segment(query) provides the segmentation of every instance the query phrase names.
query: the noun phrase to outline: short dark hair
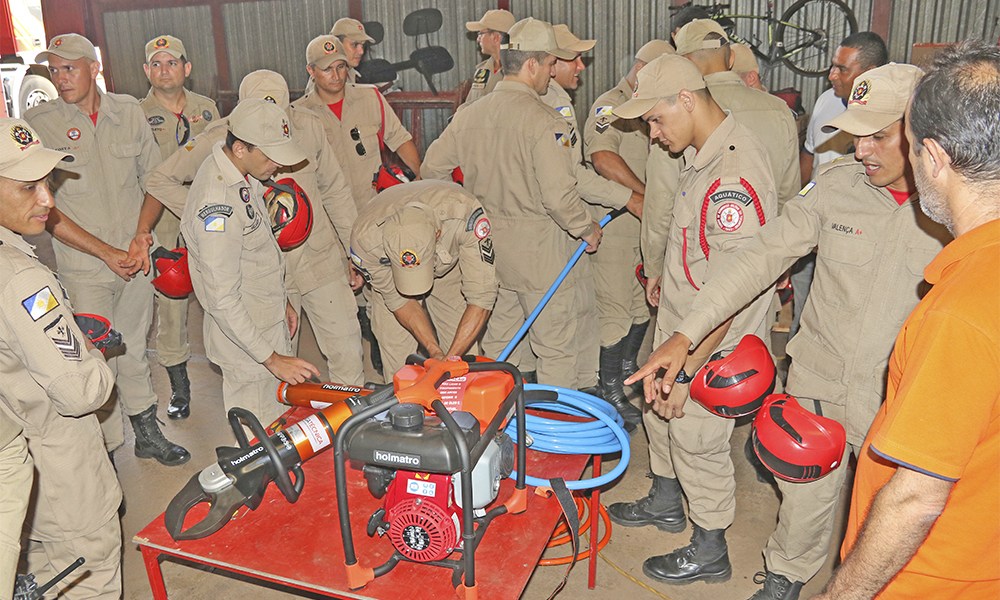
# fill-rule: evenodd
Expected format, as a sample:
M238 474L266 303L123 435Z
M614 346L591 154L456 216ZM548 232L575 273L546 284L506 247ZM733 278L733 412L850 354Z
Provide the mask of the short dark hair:
M235 143L238 142L242 144L247 148L248 152L253 150L256 146L241 139L234 135L231 131L227 131L225 143L225 147L232 151Z
M932 66L916 88L912 100L909 122L914 139L914 152L918 154L923 149L922 140L931 138L941 145L951 159L953 169L971 182L1000 181L1000 47L989 45L980 41L969 41L947 47L937 55Z
M507 49L501 49L500 56L503 74L515 76L519 74L526 62L534 57L539 63L543 62L548 54L546 51L526 51Z
M671 32L676 32L682 27L695 20L704 19L710 19L711 15L703 8L698 6L688 6L679 10L671 19Z
M852 48L858 50L857 59L862 69L866 70L885 65L888 63L888 52L884 41L878 34L868 31L851 34L840 43L840 47Z

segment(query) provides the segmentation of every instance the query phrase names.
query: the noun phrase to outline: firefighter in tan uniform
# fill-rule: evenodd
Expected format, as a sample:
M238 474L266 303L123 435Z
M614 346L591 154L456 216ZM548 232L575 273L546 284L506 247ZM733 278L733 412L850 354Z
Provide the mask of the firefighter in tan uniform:
M181 40L169 35L161 35L149 41L145 48L146 59L143 67L151 86L147 95L140 103L160 150L161 158L165 160L220 117L214 101L184 88L184 83L192 68ZM167 370L172 392L167 414L170 418L186 418L190 413L190 385L186 368L190 353L188 341L187 320L188 300L171 298L157 292L155 296L157 319L157 333L156 352L158 360ZM179 219L171 212L162 214L153 231L162 245L169 249L184 246L179 234Z
M9 594L13 588L20 549L20 537L33 479L34 463L27 449L27 445L22 432L22 427L0 410L0 484L5 492L0 497L0 593Z
M671 216L654 344L666 338L687 312L699 289L768 221L777 215L777 201L766 150L754 134L715 104L697 67L682 57L667 54L653 61L637 75L638 83L633 99L612 111L623 119L641 116L650 126L650 133L675 153L683 151L685 162ZM653 373L644 383L652 409L644 414L654 481L650 495L632 503L618 503L608 508L614 522L629 526L653 524L668 531L680 532L686 526L681 500L681 489L689 500L693 532L690 545L646 560L642 570L647 576L671 584L726 581L732 575L724 533L735 517L735 480L729 442L735 421L714 415L688 399L689 380L673 386L668 395L653 393ZM763 337L769 298L764 295L727 314L727 320L685 358L684 371L694 374L714 352L729 353L747 333ZM633 378L650 371L646 365Z
M226 141L216 144L194 178L181 219L181 230L188 244L190 270L194 289L205 310L204 335L207 357L222 368L224 409L240 406L251 411L264 423L270 423L284 411L275 396L278 380L299 384L320 372L312 365L291 355L291 336L297 327L297 316L285 297L283 256L270 229L262 181L268 180L280 166L295 165L307 159L307 155L291 138L287 114L267 100L246 99L229 115Z
M352 234L351 260L375 291L372 300L372 328L379 340L387 377L402 368L408 355L417 351L418 343L433 358L464 355L478 350L477 340L496 301L498 285L494 269L495 256L490 223L479 201L457 184L429 180L393 186L382 192L360 213Z
M309 111L288 106L288 86L280 74L265 69L249 73L240 84L239 101L250 98L269 99L287 112L292 137L309 156L310 160L293 168L281 168L272 178L276 180L291 177L302 187L313 206L313 227L305 242L294 248L282 252L285 260L285 283L288 299L298 316L305 308L321 352L327 357L329 380L359 386L364 382L360 328L352 313L344 311L344 307L355 303L349 280L351 276L347 263L350 234L357 212L344 176L317 117ZM212 154L212 148L226 138L228 119L223 119L185 146L185 151L177 153L159 166L150 177L148 184L149 193L177 214L183 213L187 197L186 184L193 180L202 162ZM292 338L293 349L297 349L299 337L297 332Z
M500 50L503 37L516 22L514 17L508 10L488 10L480 20L466 23L467 30L478 33L477 40L481 50L488 58L475 66L471 87L461 109L487 94L489 94L504 77L500 57Z
M428 150L423 169L424 177L449 180L454 167L462 167L466 188L481 201L492 226L500 291L483 340L483 350L489 356L498 356L571 257L581 239L587 242L589 251L596 251L602 233L578 195L569 138L571 131L563 117L540 101L539 94L546 90L555 59L572 59L576 54L558 48L551 25L529 18L516 23L509 33L510 43L502 50L505 78L493 92L459 113ZM597 322L588 321L587 286L579 283L593 277L589 262L583 260L567 276L527 334L533 353L537 356L538 382L576 389L597 384L597 364L581 365L580 341L588 336L580 328L596 329Z
M639 250L640 221L629 215L621 215L605 225L602 251L594 255L596 299L600 321L600 381L603 398L622 408L621 413L635 424L642 422L642 412L628 402L621 380L638 370L637 355L650 321L650 313L646 304L645 291L636 275L636 268L642 261ZM630 99L635 85L635 74L649 62L664 54L673 54L673 49L668 42L652 40L637 51L635 64L618 86L599 97L588 114L583 131L583 157L599 174L628 188L642 196L645 192L645 167L650 142L647 125L640 119L613 119L612 110Z
M908 156L902 120L908 99L923 73L915 66L891 63L858 76L846 112L828 124L855 135L855 158L844 157L820 168L817 176L787 205L781 217L768 225L707 283L652 363L666 368L668 378L676 368L674 362L736 308L765 287L798 258L818 246L814 283L803 312L801 330L787 346L792 360L786 390L805 407L844 424L848 443L843 463L853 451L856 455L885 396L885 373L897 332L928 286L923 280L923 269L951 238L946 229L930 220L921 212ZM782 498L777 526L764 551L768 579L753 599L796 599L801 588L824 564L847 466L842 465L828 475L811 483L792 483L777 479Z
M60 181L55 193L61 207L54 209L46 227L53 236L59 276L78 311L106 316L123 335L125 351L109 359L109 365L116 375L118 398L102 411L101 420L107 448L112 451L124 443L122 409L128 416L136 436L134 451L139 458L154 458L166 466L181 465L191 458L187 450L165 439L156 421L157 399L150 382L150 368L146 356L146 335L151 324L153 296L151 277L139 272L126 253L133 235L143 201L145 180L160 161L160 153L138 101L129 96L103 93L95 83L100 70L92 42L74 33L53 37L48 50L39 55L38 61L47 61L52 79L60 90L60 98L28 110L26 117L48 146L74 155L74 162L61 165Z
M349 18L342 18L336 21L329 34L336 36L342 44L349 68L350 83L354 83L359 75L356 69L359 65L365 51L365 45L369 43L376 43L374 39L367 34L362 23L357 20Z
M37 474L26 520L27 569L44 583L82 555L87 567L59 584L50 592L68 600L89 599L118 600L121 594L121 527L117 512L122 499L121 489L105 448L101 428L94 411L108 400L115 380L101 353L92 346L73 320L73 309L55 275L39 262L21 235L39 234L55 204L48 190L48 174L68 154L44 149L37 134L24 121L0 118L0 373L0 423L9 419L23 432L31 458L20 456L22 463L30 466L32 457ZM1 494L5 502L32 488L30 471L21 482L4 479ZM13 543L15 561L21 521L5 508L0 517L5 530L10 518L18 523ZM12 573L3 565L0 569L4 597L10 597Z

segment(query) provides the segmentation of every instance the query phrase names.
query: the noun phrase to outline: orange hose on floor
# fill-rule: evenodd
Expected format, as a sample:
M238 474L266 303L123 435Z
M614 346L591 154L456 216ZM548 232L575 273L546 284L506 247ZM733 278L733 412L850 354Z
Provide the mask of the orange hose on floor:
M547 546L549 548L571 543L571 537L564 519L562 519L559 526L555 530ZM578 511L578 516L582 525L580 532L581 536L590 529L590 520L588 516L589 502L577 496L575 499ZM599 504L599 514L604 524L605 532L603 537L598 541L596 549L599 551L606 546L610 539L612 527L609 516L603 504ZM572 556L556 558L542 559L537 563L541 566L551 566L569 564L572 560ZM592 548L577 553L577 560L589 559Z

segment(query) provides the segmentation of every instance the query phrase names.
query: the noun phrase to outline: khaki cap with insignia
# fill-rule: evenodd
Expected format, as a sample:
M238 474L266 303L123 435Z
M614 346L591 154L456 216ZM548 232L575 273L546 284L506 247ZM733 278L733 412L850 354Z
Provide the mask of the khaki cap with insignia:
M720 48L729 42L727 35L721 26L713 19L697 19L682 27L675 35L674 40L677 50L677 54L684 55L700 50Z
M178 38L168 35L161 35L151 40L145 45L146 63L148 64L156 53L161 52L165 52L177 59L183 58L186 54L183 44Z
M753 52L748 46L741 44L732 44L731 47L734 57L733 65L731 71L735 73L740 73L759 72L759 65Z
M289 107L289 92L286 81L280 73L264 69L249 73L242 79L239 89L239 100L242 101L249 98L263 99L274 103L283 110L287 111Z
M36 181L46 176L62 160L71 155L47 149L42 144L38 135L24 120L11 118L0 118L0 176L24 182Z
M356 42L374 42L375 40L367 35L363 25L360 21L349 18L343 18L336 21L329 35L340 36L344 36Z
M863 73L857 77L848 100L846 111L822 127L823 131L827 133L840 129L852 135L862 137L874 134L903 118L908 101L924 73L920 68L909 64L890 63Z
M36 58L36 62L48 62L50 55L55 55L67 60L77 60L81 58L87 58L96 62L98 59L93 43L85 37L73 33L56 36L52 39L46 51L39 53Z
M415 206L406 206L387 217L382 226L382 231L385 250L390 262L394 283L398 291L405 296L419 296L429 291L433 284L437 227L425 211Z
M670 43L663 40L652 40L644 45L636 52L635 57L638 60L647 63L649 63L663 55L671 55L676 53L675 49Z
M240 102L229 116L229 131L240 140L258 147L267 158L283 166L293 165L306 160L307 156L295 141L291 139L287 115L275 104L262 99L251 98Z
M554 30L551 24L530 17L514 23L509 32L509 43L501 45L501 49L507 49L528 52L545 52L560 59L573 60L577 56L574 52L561 49L556 42Z
M307 59L307 64L314 65L320 69L325 69L337 61L342 60L346 62L347 57L342 44L336 36L332 35L322 35L313 39L307 47L306 55Z
M676 96L681 90L695 91L706 87L702 74L690 60L677 55L664 55L648 63L637 75L637 84L631 100L611 110L616 117L629 119L640 117L648 112L663 98Z
M466 28L470 31L481 31L486 29L508 33L515 23L515 18L508 10L488 10L485 14L479 21L471 22L466 22Z
M570 31L567 25L563 24L559 24L552 27L555 33L556 41L559 48L579 54L593 49L596 44L596 40L582 40Z

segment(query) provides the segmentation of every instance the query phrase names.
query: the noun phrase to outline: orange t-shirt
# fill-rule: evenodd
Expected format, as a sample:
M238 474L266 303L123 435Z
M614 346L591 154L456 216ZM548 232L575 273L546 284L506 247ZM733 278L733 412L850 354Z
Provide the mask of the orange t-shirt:
M890 362L887 397L870 430L859 459L842 556L853 546L875 495L889 480L900 465L955 483L945 507L914 556L877 597L882 599L911 598L1000 599L1000 396L1000 220L995 220L962 235L943 249L924 271L925 279L934 286L909 316L897 338Z

